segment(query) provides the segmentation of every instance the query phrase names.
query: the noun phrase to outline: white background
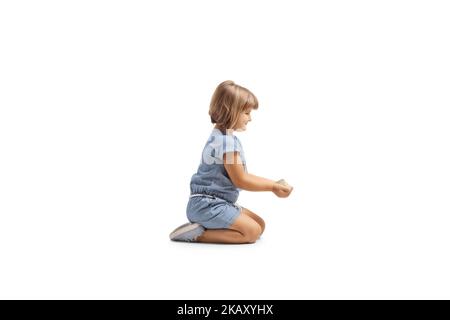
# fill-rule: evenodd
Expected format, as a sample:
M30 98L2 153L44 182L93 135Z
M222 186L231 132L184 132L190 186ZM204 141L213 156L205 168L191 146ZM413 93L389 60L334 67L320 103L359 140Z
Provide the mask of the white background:
M445 1L206 1L4 1L0 6L0 299L52 299L375 299L450 298L449 222L450 162L450 92L450 7ZM262 239L253 245L176 244L167 239L171 230L184 222L190 179L200 162L202 149L212 129L208 114L209 101L216 86L228 78L250 89L261 101L246 132L236 133L244 145L249 172L274 180L284 178L296 188L289 199L280 199L270 193L241 192L238 203L261 215L268 225Z

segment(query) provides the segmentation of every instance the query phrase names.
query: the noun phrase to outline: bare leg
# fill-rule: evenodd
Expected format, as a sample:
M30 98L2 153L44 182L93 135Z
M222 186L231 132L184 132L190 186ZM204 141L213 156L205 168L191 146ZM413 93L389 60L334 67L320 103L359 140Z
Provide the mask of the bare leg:
M247 215L241 213L237 218L233 224L227 229L206 229L204 233L196 239L197 242L210 243L242 244L245 243L254 243L257 239L261 233L261 228L258 223Z
M239 231L228 229L206 229L203 234L199 236L196 240L197 242L208 243L218 243L237 244L248 243L243 235Z
M265 221L259 216L253 212L249 210L246 208L242 208L242 213L247 215L257 222L260 226L261 228L261 232L260 234L261 236L265 229Z

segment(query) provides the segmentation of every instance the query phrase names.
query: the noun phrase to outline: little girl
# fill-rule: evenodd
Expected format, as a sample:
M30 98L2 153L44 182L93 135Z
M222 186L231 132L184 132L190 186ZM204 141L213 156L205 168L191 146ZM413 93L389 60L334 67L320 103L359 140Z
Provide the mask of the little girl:
M264 220L252 211L242 207L236 203L240 190L257 191L270 191L282 198L289 196L293 188L285 183L277 182L248 173L246 164L245 155L240 141L232 132L237 131L245 131L247 124L251 119L251 111L258 109L258 100L249 90L230 81L223 81L216 89L212 97L209 110L211 121L215 125L203 149L202 160L196 173L191 177L190 188L191 194L186 208L187 217L190 222L179 227L170 234L170 239L174 241L181 241L211 243L227 243L231 244L254 243L264 231L265 225Z

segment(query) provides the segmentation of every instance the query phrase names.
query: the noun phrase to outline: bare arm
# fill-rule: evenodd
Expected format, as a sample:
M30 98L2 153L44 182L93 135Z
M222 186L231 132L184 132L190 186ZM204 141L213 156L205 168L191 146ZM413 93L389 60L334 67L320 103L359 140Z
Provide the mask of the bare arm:
M261 177L251 174L245 172L243 165L238 152L229 153L229 154L226 162L224 154L224 165L227 172L233 184L238 188L249 191L273 191L274 189L275 181Z

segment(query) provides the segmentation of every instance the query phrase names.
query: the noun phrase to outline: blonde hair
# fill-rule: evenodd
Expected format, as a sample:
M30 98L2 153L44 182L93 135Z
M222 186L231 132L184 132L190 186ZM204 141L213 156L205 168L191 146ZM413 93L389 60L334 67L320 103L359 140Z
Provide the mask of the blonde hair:
M217 124L220 130L224 132L228 129L232 129L237 123L240 114L248 109L258 109L258 101L255 95L251 91L246 88L236 84L230 79L219 84L215 90L211 99L209 110L210 119L213 124Z

